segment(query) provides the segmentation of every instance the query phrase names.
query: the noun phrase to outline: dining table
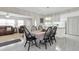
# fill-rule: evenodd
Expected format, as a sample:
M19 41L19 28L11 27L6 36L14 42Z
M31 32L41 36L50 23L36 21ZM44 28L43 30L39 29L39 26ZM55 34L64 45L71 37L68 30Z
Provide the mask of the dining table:
M43 40L45 32L43 31L33 31L32 34L39 40Z

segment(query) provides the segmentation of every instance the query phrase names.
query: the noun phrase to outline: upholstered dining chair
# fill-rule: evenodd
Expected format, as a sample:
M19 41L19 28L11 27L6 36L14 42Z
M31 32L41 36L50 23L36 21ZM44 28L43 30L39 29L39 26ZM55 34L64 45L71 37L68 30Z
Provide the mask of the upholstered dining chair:
M43 29L42 25L40 25L37 27L39 28L37 29L42 31Z
M52 29L52 27L48 27L48 28L45 33L44 36L43 40L40 40L39 44L44 44L45 45L45 49L47 49L47 44L48 42L51 43L49 38L50 38L51 33Z
M55 38L57 30L57 26L54 26L51 32L50 39L50 41L53 45L53 39L56 43L56 38Z
M24 27L24 30L26 31L24 31L26 39L26 41L24 47L25 47L28 42L28 51L30 50L31 42L33 46L34 45L37 47L39 47L37 45L36 38L37 37L33 36L32 35L26 27ZM34 41L34 44L33 43Z
M31 31L36 31L37 29L37 27L33 25L31 28Z

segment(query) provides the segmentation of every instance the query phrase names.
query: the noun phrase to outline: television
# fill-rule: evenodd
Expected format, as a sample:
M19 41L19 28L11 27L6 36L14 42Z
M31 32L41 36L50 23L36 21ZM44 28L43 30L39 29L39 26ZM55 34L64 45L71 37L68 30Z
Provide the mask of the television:
M44 23L44 19L42 18L40 18L40 23Z

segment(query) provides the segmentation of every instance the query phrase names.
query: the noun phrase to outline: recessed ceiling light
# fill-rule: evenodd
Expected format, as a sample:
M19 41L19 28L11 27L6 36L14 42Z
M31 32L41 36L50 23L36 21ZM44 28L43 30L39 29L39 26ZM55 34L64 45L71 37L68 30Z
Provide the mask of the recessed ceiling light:
M7 18L11 17L10 16L8 12L5 16Z
M47 7L45 8L49 8L51 7Z

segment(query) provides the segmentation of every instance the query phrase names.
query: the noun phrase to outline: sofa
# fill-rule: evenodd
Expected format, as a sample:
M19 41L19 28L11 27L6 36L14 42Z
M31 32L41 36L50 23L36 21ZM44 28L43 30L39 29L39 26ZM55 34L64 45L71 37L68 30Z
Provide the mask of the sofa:
M24 26L20 26L19 29L19 33L24 33Z
M0 36L5 35L13 34L14 32L14 28L11 26L0 26Z

